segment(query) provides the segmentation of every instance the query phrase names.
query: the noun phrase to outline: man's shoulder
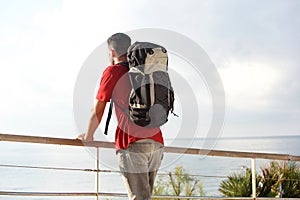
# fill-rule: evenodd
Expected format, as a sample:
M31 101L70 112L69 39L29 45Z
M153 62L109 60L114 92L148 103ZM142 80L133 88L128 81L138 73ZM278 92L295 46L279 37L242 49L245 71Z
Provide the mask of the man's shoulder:
M105 72L109 73L114 71L114 65L110 65L106 67L104 71Z
M124 77L122 76L128 72L128 68L126 68L126 67L119 64L115 64L117 65L111 65L106 68L103 73L104 78L105 77L109 77L118 79L122 77Z
M123 72L127 72L128 70L128 68L127 67L120 64L116 64L114 65L110 65L106 67L105 72L112 74Z

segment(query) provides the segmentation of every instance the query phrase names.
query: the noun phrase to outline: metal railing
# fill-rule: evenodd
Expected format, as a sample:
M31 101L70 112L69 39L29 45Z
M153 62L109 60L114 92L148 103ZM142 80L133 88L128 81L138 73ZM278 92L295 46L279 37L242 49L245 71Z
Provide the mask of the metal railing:
M87 171L94 172L96 176L95 179L95 193L89 193L53 192L26 192L4 191L0 191L0 196L32 196L30 197L39 196L78 196L94 197L98 200L100 196L121 197L127 197L127 194L121 193L110 193L100 192L99 181L99 176L101 172L113 172L109 170L101 170L100 167L99 148L114 148L113 143L100 141L95 141L84 143L82 141L71 139L56 138L19 135L3 134L0 133L0 141L32 143L46 144L79 146L92 147L96 148L96 154L95 169L82 169L51 167L43 167L20 165L4 165L0 163L0 167L14 167L19 168L42 169L47 169L77 171ZM168 146L164 148L166 153L187 154L202 155L224 157L247 158L251 159L252 183L252 197L237 197L233 198L225 197L201 197L197 196L193 197L189 196L155 195L154 198L174 199L174 198L181 199L204 199L208 200L213 199L225 199L229 200L232 199L237 200L241 199L245 200L249 199L262 199L267 200L275 198L256 198L256 159L284 160L287 161L300 161L300 156L284 154L261 153L249 152L225 151L192 148L172 147ZM290 199L288 198L276 198L277 199Z

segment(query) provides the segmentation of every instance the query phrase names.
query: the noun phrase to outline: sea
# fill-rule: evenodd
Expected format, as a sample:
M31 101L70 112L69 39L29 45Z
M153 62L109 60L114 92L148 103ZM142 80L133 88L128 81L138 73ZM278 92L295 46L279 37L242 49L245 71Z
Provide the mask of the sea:
M31 192L71 192L94 193L96 188L95 179L95 173L88 170L95 169L96 163L96 152L95 148L69 146L22 143L0 141L0 191ZM202 183L205 196L223 196L218 190L221 181L234 172L242 172L247 168L251 168L251 159L245 158L238 158L222 157L199 155L192 155L165 153L159 173L158 177L164 178L168 173L173 171L175 167L182 166L186 172ZM287 154L300 156L300 136L279 136L275 137L262 137L224 138L214 139L210 149L219 150ZM126 191L122 181L122 177L118 172L118 167L117 160L114 149L99 149L100 165L100 169L105 171L100 173L100 192L125 193ZM0 196L0 200L44 200L65 199L84 200L95 199L95 197L46 197ZM199 148L202 147L205 139L197 138L192 140L184 138L176 141L176 146L189 147ZM272 160L257 159L257 168L258 174L261 167L267 166ZM165 139L166 146L175 144L172 139ZM101 197L98 199L122 199L119 197ZM24 168L29 165L32 168ZM55 170L51 168L59 168L59 170Z

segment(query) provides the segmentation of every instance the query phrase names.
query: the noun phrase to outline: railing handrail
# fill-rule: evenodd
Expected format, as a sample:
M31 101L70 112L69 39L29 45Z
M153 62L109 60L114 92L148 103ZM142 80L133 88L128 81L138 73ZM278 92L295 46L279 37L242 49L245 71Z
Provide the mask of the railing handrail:
M105 196L116 197L127 197L127 194L123 193L107 193L103 192L96 194L98 193L74 193L68 192L70 193L56 192L18 192L4 191L0 191L0 196L13 196L34 197L39 197L43 196L47 197L60 196L78 196L76 197L83 196L88 196L92 197L92 196L96 197L97 196L102 196L107 197ZM152 198L175 199L173 198L187 199L208 200L275 200L273 199L280 200L295 200L291 198L272 198L264 197L260 198L258 197L254 199L255 198L249 197L216 197L196 196L182 196L162 195L153 195Z
M93 147L97 148L96 169L50 168L57 170L70 170L91 171L96 173L96 189L95 193L84 193L45 192L28 192L6 191L0 191L0 196L95 196L97 200L101 196L106 196L125 197L128 195L121 193L104 193L99 191L99 173L105 171L100 170L99 165L99 148L115 148L113 143L101 141L83 142L79 140L73 139L60 138L46 137L34 136L20 135L4 134L0 133L0 141L33 143L46 144L63 145L80 146ZM249 152L230 151L218 150L213 150L192 148L174 147L165 147L165 152L170 153L192 154L197 155L217 156L224 157L228 157L251 158L252 168L252 183L256 183L256 158L264 159L281 160L296 161L300 161L300 156L284 154L265 153ZM256 197L256 184L252 184L252 197L232 197L234 198L226 197L202 197L195 196L191 197L185 196L156 195L152 197L160 199L161 198L174 199L172 198L189 199L204 199L209 200L213 199L242 200L253 200L258 199L269 200L273 200L274 198L260 198ZM7 165L0 165L3 167L18 167L42 169L51 169L48 167L25 166ZM292 198L275 198L281 200L290 199Z
M167 153L176 153L189 154L204 155L213 156L228 157L251 158L281 160L296 161L300 161L300 156L285 154L266 153L250 152L231 151L217 150L213 150L193 148L176 147L166 146L164 151ZM20 135L4 134L0 133L0 141L19 142L31 143L48 144L62 145L81 146L91 147L104 148L115 148L113 143L111 142L100 141L84 142L74 139L59 138L47 137L34 136Z

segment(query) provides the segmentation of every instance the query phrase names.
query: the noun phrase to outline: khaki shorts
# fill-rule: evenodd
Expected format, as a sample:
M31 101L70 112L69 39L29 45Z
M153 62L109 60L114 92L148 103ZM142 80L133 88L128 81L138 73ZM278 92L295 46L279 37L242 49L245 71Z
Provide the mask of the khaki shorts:
M161 163L163 156L163 145L160 143L150 139L144 139L130 144L128 148L118 151L117 154L119 161L119 165L124 181L128 194L130 200L150 200L156 175Z

